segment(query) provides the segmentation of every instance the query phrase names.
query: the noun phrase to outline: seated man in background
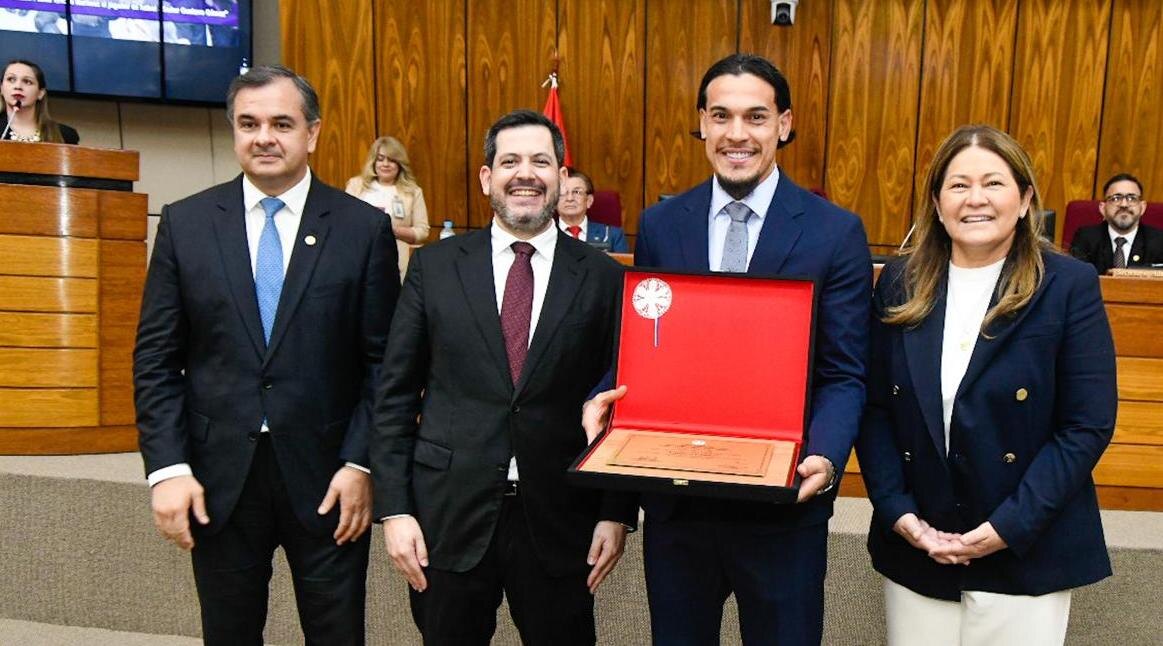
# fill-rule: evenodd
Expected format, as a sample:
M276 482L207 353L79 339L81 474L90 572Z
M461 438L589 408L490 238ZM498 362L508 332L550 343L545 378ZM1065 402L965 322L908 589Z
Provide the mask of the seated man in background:
M605 251L620 253L629 253L629 246L621 228L589 220L587 212L594 202L594 190L592 181L587 175L571 167L567 167L568 177L562 181L561 195L557 207L559 228L572 237L583 240Z
M1119 173L1110 178L1104 186L1104 198L1099 207L1104 223L1080 228L1074 236L1070 251L1072 255L1093 265L1100 275L1113 268L1140 267L1150 266L1154 263L1163 263L1163 230L1140 224L1140 220L1146 209L1141 182L1135 176L1125 173Z

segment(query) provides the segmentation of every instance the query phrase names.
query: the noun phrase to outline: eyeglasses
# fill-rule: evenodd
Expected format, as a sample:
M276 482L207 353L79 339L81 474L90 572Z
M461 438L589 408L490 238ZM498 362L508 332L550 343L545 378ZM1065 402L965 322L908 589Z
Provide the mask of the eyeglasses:
M1139 203L1141 199L1141 195L1131 194L1116 194L1105 197L1105 201L1114 204L1125 204L1129 206L1133 206Z
M561 196L566 197L582 198L589 193L583 189L573 189L575 190L563 191Z

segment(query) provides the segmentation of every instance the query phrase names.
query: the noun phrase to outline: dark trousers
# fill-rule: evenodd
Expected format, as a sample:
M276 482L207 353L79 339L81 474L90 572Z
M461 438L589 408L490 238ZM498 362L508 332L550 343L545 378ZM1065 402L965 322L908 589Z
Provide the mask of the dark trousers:
M827 523L791 529L763 523L731 522L687 512L663 521L654 521L648 514L644 523L644 561L653 640L656 646L719 646L723 604L729 594L734 593L738 607L742 640L746 646L769 645L819 645L823 635L823 583L826 571Z
M424 571L429 587L422 593L410 592L412 615L426 646L463 646L488 645L495 631L497 611L503 595L507 597L511 616L526 646L557 645L592 646L596 641L592 598L586 585L587 571L554 578L544 572L534 552L521 502L516 496L506 496L502 504L500 518L488 549L478 565L464 573L444 571L429 567Z
M316 535L307 531L294 515L269 437L261 436L241 497L223 530L211 536L196 535L192 561L200 603L204 641L207 645L262 645L275 547L282 545L291 570L300 620L307 644L356 646L364 644L365 584L370 534L366 533L357 541L338 547L331 535Z

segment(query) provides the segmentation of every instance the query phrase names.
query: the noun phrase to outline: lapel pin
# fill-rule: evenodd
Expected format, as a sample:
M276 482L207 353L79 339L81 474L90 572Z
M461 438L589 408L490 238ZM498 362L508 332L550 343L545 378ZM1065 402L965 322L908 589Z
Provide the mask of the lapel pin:
M308 246L314 246L317 241L316 237L313 235L307 235L304 239L305 244Z
M1140 261L1140 257L1139 255L1136 255L1132 256L1132 261L1134 262L1138 262Z

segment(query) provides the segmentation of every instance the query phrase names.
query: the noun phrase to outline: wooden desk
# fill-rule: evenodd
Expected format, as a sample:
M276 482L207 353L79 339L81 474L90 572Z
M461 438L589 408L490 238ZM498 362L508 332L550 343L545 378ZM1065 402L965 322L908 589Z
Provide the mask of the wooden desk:
M132 182L138 179L138 153L63 145L0 142L0 201L6 206L0 229L0 454L54 454L128 451L137 448L132 383L132 354L146 266L146 195L132 192Z

